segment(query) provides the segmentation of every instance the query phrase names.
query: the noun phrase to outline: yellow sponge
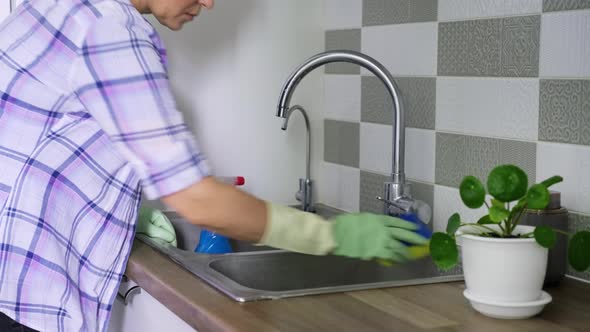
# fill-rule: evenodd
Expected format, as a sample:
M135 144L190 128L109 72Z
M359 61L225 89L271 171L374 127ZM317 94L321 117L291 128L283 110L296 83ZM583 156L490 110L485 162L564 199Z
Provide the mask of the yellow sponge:
M408 249L408 256L410 260L415 260L426 257L426 256L430 255L429 247L429 243L424 245L416 246L409 246ZM382 259L377 259L378 263L384 266L392 266L395 264L391 261L390 261Z

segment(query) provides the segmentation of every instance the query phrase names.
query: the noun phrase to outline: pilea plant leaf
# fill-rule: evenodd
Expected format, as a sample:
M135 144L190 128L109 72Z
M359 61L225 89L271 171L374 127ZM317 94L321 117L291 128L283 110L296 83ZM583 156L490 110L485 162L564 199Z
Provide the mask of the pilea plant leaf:
M539 183L547 188L555 184L563 181L563 178L560 176L553 176Z
M515 165L501 165L494 168L490 173L488 177L487 184L488 192L496 199L502 202L510 202L521 198L526 194L528 186L528 178L525 172Z
M582 231L577 233L570 239L570 243L568 253L568 259L571 266L576 270L581 272L584 271L590 267L590 231Z
M479 219L477 223L483 225L488 224L492 224L495 223L491 220L489 215L485 215Z
M556 235L552 228L551 228L547 226L539 226L537 227L536 227L534 232L534 236L538 244L546 248L551 248L555 245L556 241Z
M492 199L491 202L493 207L504 208L505 208L505 203L502 202L498 200L494 199Z
M529 209L543 209L549 204L550 198L550 194L548 190L544 185L540 184L534 184L529 190L526 197L526 203Z
M446 231L449 235L453 236L460 226L461 222L460 216L457 212L449 218Z
M489 212L490 220L495 223L499 223L505 219L510 215L510 212L503 207L492 206L489 210Z
M443 270L447 270L455 266L458 262L458 251L455 239L449 235L444 233L434 233L430 241L430 250L432 258L434 262L439 268Z
M474 209L481 207L485 201L485 189L483 185L480 180L473 176L466 176L462 181L460 185L460 195L463 202L467 207Z

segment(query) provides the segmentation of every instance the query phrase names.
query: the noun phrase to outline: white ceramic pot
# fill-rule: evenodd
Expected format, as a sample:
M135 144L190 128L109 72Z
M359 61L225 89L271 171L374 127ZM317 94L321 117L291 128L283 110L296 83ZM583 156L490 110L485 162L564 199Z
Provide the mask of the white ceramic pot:
M534 238L514 239L489 238L466 234L468 230L458 233L458 242L461 248L461 254L466 286L469 293L478 298L489 301L512 302L525 302L538 300L542 294L542 288L545 275L548 256L548 249L544 248L537 244ZM519 225L513 234L524 234L534 231L534 227ZM481 228L476 230L481 233Z

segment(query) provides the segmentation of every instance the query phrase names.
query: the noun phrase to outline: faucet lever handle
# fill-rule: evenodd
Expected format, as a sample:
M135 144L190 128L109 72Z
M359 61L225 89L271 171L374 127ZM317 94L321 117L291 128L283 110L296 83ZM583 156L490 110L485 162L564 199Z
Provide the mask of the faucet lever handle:
M394 207L406 213L410 211L412 205L410 200L405 199L401 198L395 201L392 201L385 198L379 197L381 196L376 196L376 199L383 202L387 204L391 207Z
M405 198L401 198L395 201L391 201L381 197L377 195L376 199L385 203L388 204L387 211L394 215L401 213L415 213L418 217L423 223L428 224L432 219L432 208L426 203L424 201Z

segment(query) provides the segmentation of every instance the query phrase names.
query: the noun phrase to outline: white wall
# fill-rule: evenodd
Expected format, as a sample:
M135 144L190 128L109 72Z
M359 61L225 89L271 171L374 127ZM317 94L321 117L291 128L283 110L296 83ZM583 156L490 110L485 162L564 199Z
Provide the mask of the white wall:
M302 119L298 113L292 118L287 132L281 131L282 120L274 115L281 86L293 69L307 58L324 50L323 15L323 2L314 0L283 1L269 0L217 0L213 11L203 10L198 18L179 32L172 32L163 27L158 28L169 52L170 66L170 77L179 106L207 154L217 175L245 175L247 185L244 189L262 198L282 203L293 203L299 177L304 177L305 147L305 131ZM323 138L321 116L322 96L321 69L303 79L292 101L306 107L311 118L314 140L312 178L317 178L317 163L323 156Z

